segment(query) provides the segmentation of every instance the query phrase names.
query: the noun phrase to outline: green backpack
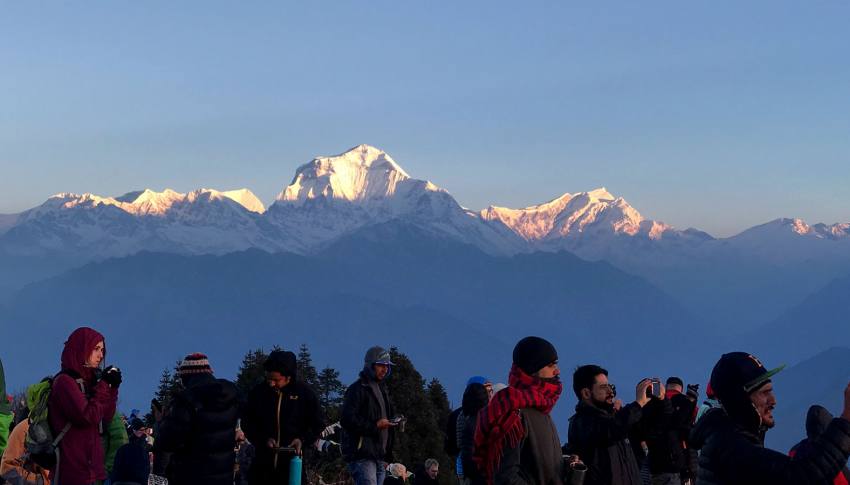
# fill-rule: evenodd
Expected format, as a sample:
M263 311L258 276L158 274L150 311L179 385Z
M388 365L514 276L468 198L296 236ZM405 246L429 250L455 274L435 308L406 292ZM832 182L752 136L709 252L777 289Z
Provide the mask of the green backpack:
M48 416L48 403L52 387L53 379L48 379L32 386L28 390L28 404L30 409L29 420L30 426L25 438L26 460L47 469L55 469L58 463L58 444L71 427L71 422L67 423L55 437L50 426Z

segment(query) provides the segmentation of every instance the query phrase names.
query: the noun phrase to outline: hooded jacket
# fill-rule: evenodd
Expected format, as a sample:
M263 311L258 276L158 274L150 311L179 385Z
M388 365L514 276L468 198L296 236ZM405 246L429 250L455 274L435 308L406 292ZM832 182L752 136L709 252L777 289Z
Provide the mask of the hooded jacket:
M65 343L61 359L62 371L54 378L48 403L49 423L56 434L68 424L72 425L59 444L60 458L57 478L62 485L87 485L107 478L100 434L104 421L110 422L115 413L118 391L103 381L97 381L95 369L86 367L85 362L99 342L105 342L103 336L92 328L83 327L74 331ZM51 476L56 476L57 470L52 470Z
M369 366L360 371L359 379L348 387L345 393L340 422L344 432L342 443L342 451L346 461L351 462L363 459L378 461L392 462L392 454L394 435L394 428L389 428L386 449L381 449L381 434L376 424L381 418L381 406L375 393L370 383L375 381L374 373ZM394 416L393 406L384 381L377 383L388 419Z
M811 455L814 450L812 441L822 435L834 417L823 406L814 405L808 410L806 423L807 437L792 448L788 455L792 457L806 457ZM850 471L846 465L833 481L833 485L846 485L850 484Z
M642 415L642 408L636 403L628 404L614 414L583 401L578 403L575 415L569 419L568 442L565 449L571 454L577 454L588 468L584 484L589 485L638 485L642 483L633 450L627 440L629 433L638 423Z
M830 483L842 469L850 456L850 422L840 418L831 420L822 435L810 442L811 452L804 456L790 457L776 451L764 448L763 437L758 421L753 421L751 412L733 411L722 407L709 410L697 423L691 434L689 442L692 448L700 450L697 485L797 485Z
M186 388L176 395L159 428L159 435L154 444L155 450L173 453L168 471L169 484L177 485L232 485L235 459L236 430L239 413L239 394L235 385L229 381L215 378L212 374L197 374L182 379Z

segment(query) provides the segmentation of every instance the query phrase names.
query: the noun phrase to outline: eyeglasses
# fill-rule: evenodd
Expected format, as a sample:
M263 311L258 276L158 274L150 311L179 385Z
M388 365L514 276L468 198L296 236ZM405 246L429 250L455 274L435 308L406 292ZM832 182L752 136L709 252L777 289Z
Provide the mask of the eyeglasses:
M601 390L605 391L609 391L616 396L616 386L613 384L609 383L607 384L600 384L599 386Z

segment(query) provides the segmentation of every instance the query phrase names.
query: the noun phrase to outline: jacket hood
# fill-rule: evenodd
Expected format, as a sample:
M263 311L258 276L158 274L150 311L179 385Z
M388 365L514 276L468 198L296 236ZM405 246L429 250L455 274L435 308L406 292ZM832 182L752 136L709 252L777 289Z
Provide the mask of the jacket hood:
M104 360L106 355L105 339L102 334L91 328L87 327L82 327L73 331L65 343L61 358L61 364L62 370L72 372L86 379L90 379L93 373L93 369L85 367L85 363L99 342L104 342Z
M833 418L832 414L828 410L821 406L817 405L813 405L808 410L806 422L806 429L808 438L815 439L823 433Z
M744 427L735 421L723 407L710 409L699 419L690 434L688 442L690 447L699 451L710 438L713 434L737 433L754 443L758 443L763 445L763 436L758 432Z
M484 384L474 383L467 386L464 392L462 400L462 411L465 416L473 416L477 415L478 411L486 406L490 400Z
M202 374L191 376L191 381L187 383L184 376L184 382L186 387L193 399L204 404L207 409L214 411L226 409L235 405L238 401L239 397L237 388L231 383L223 379L218 379L209 374Z
M688 442L690 447L697 450L701 449L712 433L719 432L719 428L729 426L729 421L724 411L720 408L712 408L707 411L697 422L690 434Z
M0 360L0 414L10 414L10 407L8 402L6 399L6 389L5 376L3 367L2 360Z

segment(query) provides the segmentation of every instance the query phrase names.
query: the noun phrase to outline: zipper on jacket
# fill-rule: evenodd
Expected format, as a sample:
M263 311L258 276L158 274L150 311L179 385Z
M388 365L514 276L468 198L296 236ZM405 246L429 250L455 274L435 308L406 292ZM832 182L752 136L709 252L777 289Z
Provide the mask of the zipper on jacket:
M276 441L278 449L281 446L280 441L280 415L282 399L283 393L278 389L278 395L276 407ZM276 450L274 456L273 463L274 469L277 469L278 460L279 454L279 450Z

